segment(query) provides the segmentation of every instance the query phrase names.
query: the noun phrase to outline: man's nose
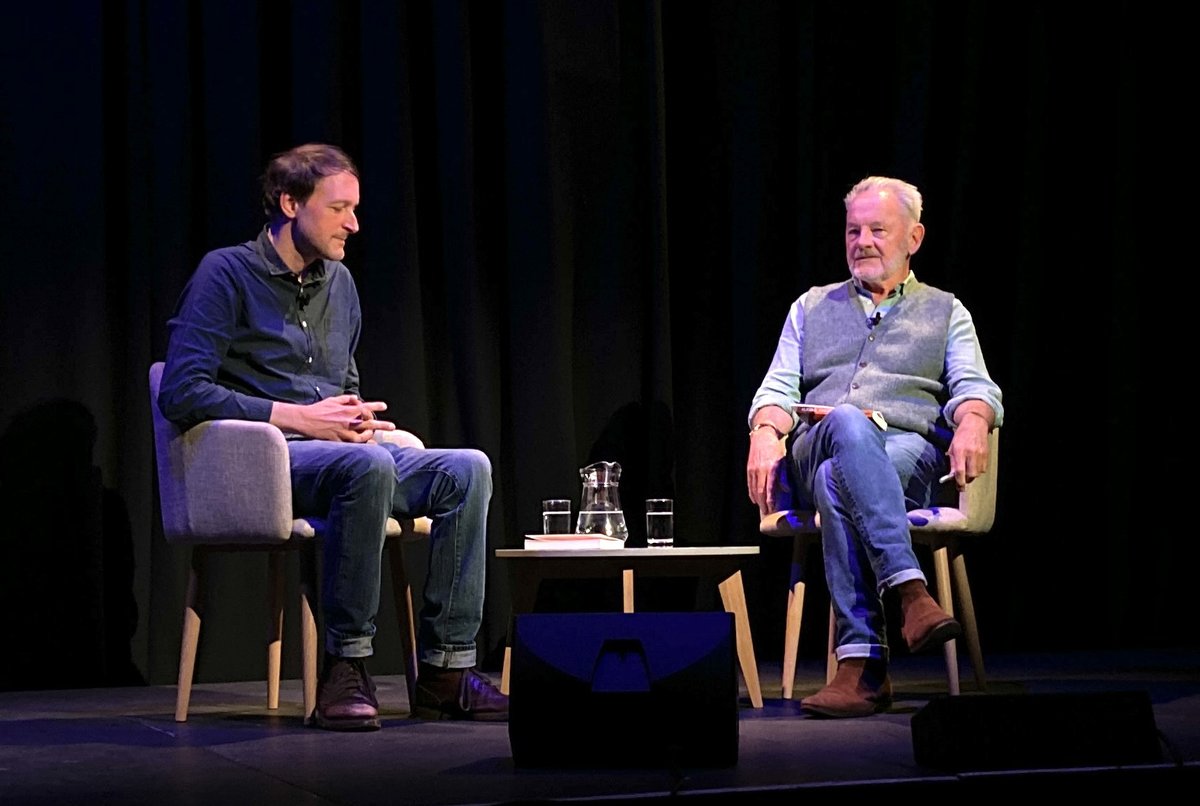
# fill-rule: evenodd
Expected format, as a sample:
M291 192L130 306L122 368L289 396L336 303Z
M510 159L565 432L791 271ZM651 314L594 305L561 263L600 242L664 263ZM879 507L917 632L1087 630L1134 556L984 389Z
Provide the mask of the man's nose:
M351 233L356 233L359 229L359 225L356 213L350 212L343 226Z

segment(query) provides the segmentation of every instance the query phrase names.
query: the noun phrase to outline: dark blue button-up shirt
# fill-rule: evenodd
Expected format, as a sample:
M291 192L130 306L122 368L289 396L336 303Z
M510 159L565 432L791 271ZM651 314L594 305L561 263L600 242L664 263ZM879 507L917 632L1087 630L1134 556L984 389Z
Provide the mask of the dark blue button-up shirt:
M343 393L358 393L359 379L354 357L361 329L360 305L353 278L344 263L318 259L299 276L288 269L276 252L264 229L256 240L207 253L186 285L169 324L168 348L158 401L164 416L184 428L209 419L269 420L272 401L306 404Z

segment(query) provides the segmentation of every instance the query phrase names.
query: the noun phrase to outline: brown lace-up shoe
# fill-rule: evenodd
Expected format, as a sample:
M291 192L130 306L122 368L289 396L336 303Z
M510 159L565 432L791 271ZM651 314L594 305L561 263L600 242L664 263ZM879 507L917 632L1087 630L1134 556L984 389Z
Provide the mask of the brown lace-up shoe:
M814 695L802 699L800 707L806 713L816 717L843 718L868 716L887 710L892 704L893 691L885 661L865 658L848 658L839 662L836 674L833 680Z
M927 648L939 646L949 640L956 639L962 635L962 628L958 621L941 608L928 592L924 584L919 580L912 580L897 586L901 607L901 633L910 651L915 653Z
M417 686L411 709L412 716L421 719L439 720L446 719L481 721L504 721L508 718L509 698L485 677L472 669L445 669L421 663L419 667Z
M326 654L323 674L319 685L313 723L324 729L342 731L363 731L378 730L380 726L376 688L365 667L365 658L342 658Z

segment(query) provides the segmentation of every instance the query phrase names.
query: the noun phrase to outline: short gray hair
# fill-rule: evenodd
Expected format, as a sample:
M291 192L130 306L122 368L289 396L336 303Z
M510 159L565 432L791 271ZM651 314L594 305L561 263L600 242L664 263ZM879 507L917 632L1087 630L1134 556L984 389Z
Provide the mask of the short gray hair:
M871 192L891 192L900 202L914 222L920 223L922 212L922 195L916 186L899 179L880 176L870 176L863 179L853 186L844 199L845 206L848 210L853 199L861 194Z

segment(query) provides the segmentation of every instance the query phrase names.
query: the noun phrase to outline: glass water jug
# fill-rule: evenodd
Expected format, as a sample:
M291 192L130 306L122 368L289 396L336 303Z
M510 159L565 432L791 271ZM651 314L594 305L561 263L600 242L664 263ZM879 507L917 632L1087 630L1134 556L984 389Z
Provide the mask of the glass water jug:
M601 534L626 540L628 532L619 497L619 483L621 467L618 463L601 461L580 469L583 482L581 500L576 531L583 534Z

